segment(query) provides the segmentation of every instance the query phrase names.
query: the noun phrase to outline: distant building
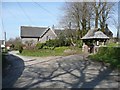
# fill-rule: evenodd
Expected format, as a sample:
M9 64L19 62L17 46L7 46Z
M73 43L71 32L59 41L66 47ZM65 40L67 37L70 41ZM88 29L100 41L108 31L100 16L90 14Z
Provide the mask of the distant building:
M2 52L2 49L6 48L5 47L5 40L0 40L0 52Z
M42 42L41 43L45 42L50 39L55 39L57 36L53 30L48 27L35 27L25 26L21 26L21 35L22 43L25 44L25 42L30 41L32 40L34 44L38 42Z
M69 30L55 29L53 26L52 28L46 27L37 27L25 26L21 26L21 31L20 29L21 35L20 34L22 41L23 45L24 44L29 41L33 41L31 42L35 44L38 42L44 43L45 42L49 40L50 39L55 39L57 38L62 34L66 35L64 36L68 35L69 32L73 37L75 35L76 31L75 29Z

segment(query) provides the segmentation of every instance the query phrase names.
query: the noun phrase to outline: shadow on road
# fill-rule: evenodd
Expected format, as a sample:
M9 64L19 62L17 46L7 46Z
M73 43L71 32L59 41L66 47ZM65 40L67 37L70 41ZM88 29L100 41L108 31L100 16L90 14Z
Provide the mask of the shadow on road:
M87 73L86 75L86 70L88 70L88 67L92 64L89 60L87 61L80 60L76 61L69 62L69 59L66 63L66 61L57 61L57 67L53 67L52 69L46 67L46 68L41 67L37 68L39 67L34 67L34 70L33 67L29 67L30 73L38 74L37 75L36 81L37 79L37 81L33 83L33 80L36 79L32 76L29 76L29 78L32 77L31 82L28 82L30 83L26 85L22 88L30 89L29 88L37 87L41 87L43 84L44 83L51 83L50 85L52 86L47 86L47 88L56 88L58 85L58 89L59 87L62 82L63 88L67 88L70 87L71 89L71 90L75 88L95 88L95 86L99 84L102 80L104 80L109 77L109 74L113 71L109 68L103 68L105 67L101 65L101 66L98 70L98 74L95 74L95 75L93 78L92 76L90 81L86 81L87 75L89 74L93 76L94 74L95 73ZM77 73L77 74L75 73L76 71ZM71 80L71 81L68 80L72 79ZM65 76L68 75L70 76ZM55 66L54 64L53 66ZM65 77L62 77L63 76Z
M2 87L3 89L8 88L13 88L13 86L20 76L21 76L24 69L24 61L20 58L11 54L8 54L6 57L6 58L9 62L11 66L5 71L4 70L5 73L3 73L3 77L4 76L2 79ZM4 75L5 74L5 76Z
M55 62L51 63L51 60L49 60L45 62L37 63L32 65L26 66L24 66L24 64L23 60L18 57L11 55L6 56L8 57L11 62L12 66L8 72L8 74L3 80L3 88L14 88L14 85L16 84L17 86L15 86L17 89L17 87L20 88L20 87L25 89L38 88L69 88L72 90L75 88L89 88L93 89L98 85L104 80L107 80L113 70L112 70L108 67L106 67L100 63L94 63L89 60L83 60L82 58L79 60L73 60L69 58L65 59L66 58L60 58L63 60L56 60ZM20 76L22 79L20 79L20 83L15 84L17 83L16 82ZM24 70L22 77L21 74L22 74L23 70ZM96 69L96 72L92 72L95 71Z

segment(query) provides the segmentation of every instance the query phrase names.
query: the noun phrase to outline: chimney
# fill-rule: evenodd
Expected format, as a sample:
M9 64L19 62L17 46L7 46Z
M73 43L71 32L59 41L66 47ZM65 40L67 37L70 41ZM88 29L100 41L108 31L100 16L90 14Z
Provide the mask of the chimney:
M70 31L71 29L71 22L70 21L68 26Z
M55 28L53 24L52 29L53 31Z

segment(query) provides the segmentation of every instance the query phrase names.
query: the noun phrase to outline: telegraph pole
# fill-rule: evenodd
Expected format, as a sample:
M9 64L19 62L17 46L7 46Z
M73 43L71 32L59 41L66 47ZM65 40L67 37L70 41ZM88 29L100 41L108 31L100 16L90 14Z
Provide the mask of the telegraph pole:
M118 28L117 32L118 30L117 34L118 42L118 46L120 46L120 7L119 9L120 5L120 0L118 3Z
M6 47L6 32L4 32L4 44Z

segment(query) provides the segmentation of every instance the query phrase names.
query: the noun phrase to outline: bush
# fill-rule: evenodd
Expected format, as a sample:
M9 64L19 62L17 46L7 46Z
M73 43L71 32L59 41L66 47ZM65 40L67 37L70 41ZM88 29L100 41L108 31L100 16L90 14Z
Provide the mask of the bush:
M59 42L60 44L59 39L55 39L54 42L53 48L54 47L59 47L60 45L59 46Z
M23 49L22 45L20 45L19 48L19 53L22 53Z
M36 48L39 49L43 49L41 48L48 49L54 49L56 47L66 46L70 46L71 42L71 40L69 39L63 39L65 40L61 39L52 39L54 40L49 40L45 42L47 43L37 43Z
M120 54L119 56L120 52L120 47L100 47L98 53L94 55L90 56L90 58L98 61L102 61L106 63L110 63L111 66L114 67L120 68Z
M71 42L69 39L63 39L65 40L59 39L56 39L52 40L46 41L46 44L45 45L49 47L57 47L66 46L70 46Z
M65 46L70 46L71 44L71 40L69 39L65 39Z
M77 47L82 48L83 43L82 40L77 40L76 43Z
M115 47L119 45L116 43L108 43L107 46L110 47Z
M37 43L36 48L38 49L42 49L44 47L45 43Z
M53 46L55 47L58 46L58 41L59 40L56 39L52 40L46 41L46 46L50 47L54 47Z
M15 45L13 44L10 46L11 50L14 50Z

